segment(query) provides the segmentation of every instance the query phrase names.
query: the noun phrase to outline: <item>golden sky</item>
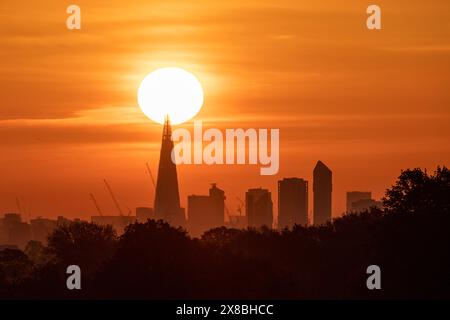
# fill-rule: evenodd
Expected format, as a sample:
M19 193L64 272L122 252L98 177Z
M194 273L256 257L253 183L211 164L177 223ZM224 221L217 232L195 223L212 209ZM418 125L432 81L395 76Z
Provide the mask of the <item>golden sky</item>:
M205 105L195 119L204 121L205 127L231 128L280 128L280 172L277 176L260 177L258 166L179 166L179 178L183 205L188 194L206 193L210 182L216 182L226 191L230 211L236 211L236 196L243 198L247 187L270 187L276 209L276 181L283 177L296 176L306 178L312 184L312 169L319 158L331 168L334 176L333 213L338 216L345 208L345 192L349 190L370 190L378 199L403 168L425 167L431 170L438 165L450 165L450 4L449 0L343 1L320 0L314 1L252 1L238 0L156 1L140 0L118 1L84 0L71 1L1 0L0 9L0 212L16 211L16 196L31 211L31 215L80 217L86 218L96 213L87 195L92 191L105 212L116 214L113 204L102 184L103 177L108 179L123 207L152 206L154 190L144 167L148 160L156 173L162 127L145 118L137 105L136 92L142 78L157 67L176 66L184 68L195 74L205 87ZM81 6L82 28L79 32L66 29L66 8L71 2ZM366 27L366 9L369 4L378 4L382 11L382 31L369 31Z

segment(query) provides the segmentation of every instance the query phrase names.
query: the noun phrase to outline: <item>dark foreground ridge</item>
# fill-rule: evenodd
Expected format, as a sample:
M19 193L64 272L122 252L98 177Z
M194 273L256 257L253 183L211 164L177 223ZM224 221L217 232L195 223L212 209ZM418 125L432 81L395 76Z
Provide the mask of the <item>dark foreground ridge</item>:
M122 236L118 237L112 228L84 222L77 222L58 227L49 237L47 247L32 241L25 251L7 249L0 251L0 299L35 298L40 299L293 299L369 299L450 298L450 171L444 167L429 175L418 169L403 171L395 185L387 191L384 201L385 210L373 209L364 213L346 215L320 227L295 226L292 230L249 229L243 230L220 228L209 230L199 239L191 239L183 229L176 229L164 222L151 220L130 225ZM82 290L68 290L66 286L66 268L70 265L79 265L82 271ZM367 290L367 266L376 264L381 268L381 290Z

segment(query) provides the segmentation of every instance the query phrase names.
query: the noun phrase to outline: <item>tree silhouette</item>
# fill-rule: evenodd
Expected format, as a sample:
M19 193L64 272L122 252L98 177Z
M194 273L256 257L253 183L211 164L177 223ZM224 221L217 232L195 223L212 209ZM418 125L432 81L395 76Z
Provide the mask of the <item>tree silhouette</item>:
M48 263L51 258L52 257L48 254L47 249L40 241L30 240L27 244L24 251L25 253L32 262L36 265L42 265Z
M385 211L374 208L360 213L347 214L324 225L307 227L298 225L279 231L266 228L239 230L222 227L206 231L199 240L190 238L185 230L173 227L162 221L149 220L145 223L135 223L128 226L122 236L118 238L112 228L79 222L58 227L49 237L48 246L44 248L38 243L28 243L25 254L18 250L0 250L0 298L99 298L178 299L365 299L450 298L450 233L449 194L449 170L439 167L432 176L418 169L402 171L395 185L385 193ZM65 286L65 268L70 264L78 264L82 270L82 292L69 292ZM366 268L373 264L380 266L382 273L382 290L368 290L366 286Z
M11 288L18 287L21 283L25 281L31 276L33 265L32 261L28 258L26 254L19 250L13 249L5 249L0 252L0 296L8 297L10 292Z
M101 226L93 223L81 222L73 222L75 223L61 225L50 234L48 238L48 254L52 255L56 258L56 263L64 269L68 266L73 264L80 266L84 275L88 277L94 274L102 264L113 256L117 239L116 233L111 226Z
M196 242L191 240L183 229L171 227L168 223L161 221L149 220L145 223L134 223L127 227L118 244L116 253L110 263L99 273L97 285L98 290L96 294L107 298L111 293L118 292L129 297L144 297L148 298L186 296L195 286L196 276L199 270L195 269L196 265L201 268L202 257L199 251L200 249Z
M384 207L391 212L413 213L439 210L441 212L450 213L450 171L445 166L442 168L438 167L433 175L428 175L426 171L422 171L420 168L410 169L402 171L396 183L392 188L387 190L383 202Z

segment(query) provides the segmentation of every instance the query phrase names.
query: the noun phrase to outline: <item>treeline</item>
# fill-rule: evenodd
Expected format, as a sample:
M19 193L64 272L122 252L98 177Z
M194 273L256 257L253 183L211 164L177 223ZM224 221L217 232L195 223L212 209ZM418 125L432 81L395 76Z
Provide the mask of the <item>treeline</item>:
M22 298L155 299L265 299L343 299L354 298L361 299L450 298L450 171L444 167L429 175L419 169L403 171L395 185L387 191L384 199L385 211L375 209L362 213L345 215L322 227L308 227L296 226L290 230L242 230L219 228L207 231L200 239L191 239L183 229L176 229L161 221L149 221L144 224L137 223L130 225L122 236L118 238L113 228L80 222L61 226L50 235L46 246L31 241L24 252L10 249L0 251L0 298ZM82 290L68 290L66 286L66 268L70 265L79 265L82 273ZM366 267L374 264L381 267L381 290L368 290L366 286Z

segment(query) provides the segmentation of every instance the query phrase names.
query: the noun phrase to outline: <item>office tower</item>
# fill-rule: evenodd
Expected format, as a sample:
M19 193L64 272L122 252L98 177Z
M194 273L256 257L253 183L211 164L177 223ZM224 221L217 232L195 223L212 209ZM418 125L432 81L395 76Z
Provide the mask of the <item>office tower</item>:
M28 241L31 240L31 232L30 227L26 222L22 222L20 214L14 213L8 213L4 215L2 226L2 233L5 233L2 237L5 242L4 244L15 245L19 247L20 249L24 249Z
M285 178L282 180L278 181L278 229L290 228L295 224L306 226L308 222L308 181L298 178Z
M185 221L184 208L180 208L180 202L178 184L176 165L171 158L171 152L174 145L171 136L171 125L168 117L166 117L163 130L162 140L158 173L156 188L154 211L155 219L162 219L174 226L185 226Z
M313 181L314 215L313 219L314 225L319 225L324 224L329 221L331 221L332 215L332 172L322 161L318 161L314 169L313 174Z
M6 228L9 228L13 226L22 222L21 217L21 215L16 213L6 213L5 215L4 213L3 224Z
M213 184L209 190L209 195L192 195L188 196L188 226L190 234L197 237L206 231L213 228L219 227L224 225L225 201L226 198L223 190L219 189L216 184Z
M30 226L29 224L25 222L21 222L12 226L9 230L9 237L10 243L16 245L21 249L25 249L26 245L31 239L31 231Z
M148 221L146 220L153 219L154 219L154 213L152 208L146 207L137 207L136 210L136 221L140 223L144 223Z
M371 192L355 191L351 191L346 193L346 212L351 212L352 210L353 203L358 201L361 200L369 200L373 197L371 197Z
M267 189L258 188L254 189L249 189L246 193L246 214L248 223L248 227L253 227L258 228L262 226L266 226L272 229L273 221L273 205L271 197L271 193Z
M209 190L209 196L211 200L212 203L213 213L211 216L213 225L218 226L222 226L224 225L225 217L225 192L217 187L216 183L212 183L211 187Z
M362 199L352 202L352 206L350 211L347 212L362 212L367 211L371 208L383 209L382 208L383 206L381 201L377 201L373 199Z
M53 232L56 227L70 224L72 221L61 216L60 216L55 220L39 217L30 220L30 223L22 222L20 214L10 213L5 214L4 218L0 218L0 245L9 245L23 249L30 240L38 241L45 245L49 234ZM78 218L73 221L80 221Z
M32 219L30 221L32 239L40 242L45 245L46 245L48 236L57 226L57 221L40 217L36 217L38 218Z

